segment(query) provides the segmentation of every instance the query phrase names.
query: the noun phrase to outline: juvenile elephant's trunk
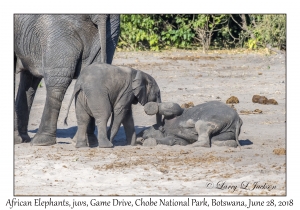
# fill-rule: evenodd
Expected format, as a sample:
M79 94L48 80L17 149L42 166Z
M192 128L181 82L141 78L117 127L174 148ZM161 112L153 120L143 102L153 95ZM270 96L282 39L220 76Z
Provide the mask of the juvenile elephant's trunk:
M162 115L158 113L160 112L157 112L156 117L156 122L158 126L161 126L162 124ZM161 103L161 99L162 98L158 97L156 102L159 103Z

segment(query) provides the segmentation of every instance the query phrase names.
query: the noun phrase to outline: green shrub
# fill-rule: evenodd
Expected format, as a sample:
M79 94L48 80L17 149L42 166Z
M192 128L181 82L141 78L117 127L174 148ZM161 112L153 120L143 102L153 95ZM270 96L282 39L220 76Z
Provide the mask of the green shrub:
M219 49L237 47L246 47L250 49L255 49L269 45L273 47L280 47L286 43L286 16L281 14L267 15L262 15L258 14L252 15L240 15L220 14L216 15L210 14L168 14L164 15L154 14L143 14L129 15L121 15L121 32L118 47L123 49L138 50L148 50L157 51L162 49L175 48L189 49L202 47L204 52L210 48Z

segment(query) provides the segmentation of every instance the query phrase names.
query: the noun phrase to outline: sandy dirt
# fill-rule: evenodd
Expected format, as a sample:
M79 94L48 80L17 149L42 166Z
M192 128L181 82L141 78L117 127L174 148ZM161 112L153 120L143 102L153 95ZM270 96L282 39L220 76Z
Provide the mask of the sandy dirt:
M159 53L147 52L116 52L113 64L129 66L150 74L155 78L161 89L162 100L180 104L192 102L196 105L207 101L216 100L224 102L232 96L236 96L239 101L234 107L244 122L240 136L241 150L237 148L219 147L214 145L210 148L194 148L190 146L171 146L159 145L154 147L132 146L125 146L125 135L122 126L114 141L115 147L107 149L99 148L88 148L76 149L71 138L75 135L77 127L74 106L71 107L67 126L63 125L66 109L73 90L74 80L65 96L58 121L57 144L49 147L32 146L26 143L15 145L14 154L14 175L14 195L21 195L286 195L286 116L286 83L285 54L250 53L235 51L221 51L204 54L199 51L168 51ZM46 94L44 81L38 89L31 113L29 124L29 134L32 138L36 133L41 120ZM140 104L133 106L136 132L155 124L155 116L149 116L145 114ZM279 105L265 105L251 102L253 95L260 95L277 101Z

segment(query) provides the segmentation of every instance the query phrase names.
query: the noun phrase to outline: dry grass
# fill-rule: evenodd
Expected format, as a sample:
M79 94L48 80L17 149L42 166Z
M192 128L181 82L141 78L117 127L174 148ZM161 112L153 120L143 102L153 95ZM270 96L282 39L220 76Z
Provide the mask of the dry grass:
M223 58L219 56L196 56L190 55L192 56L186 55L188 56L184 56L168 57L161 57L161 59L174 60L176 61L179 60L191 61L200 60L200 59L203 60L215 60Z

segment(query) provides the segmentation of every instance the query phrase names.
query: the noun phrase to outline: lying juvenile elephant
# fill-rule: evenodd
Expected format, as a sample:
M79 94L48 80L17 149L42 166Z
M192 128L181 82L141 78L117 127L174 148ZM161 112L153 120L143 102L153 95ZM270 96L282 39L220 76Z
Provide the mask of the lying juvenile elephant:
M154 138L158 144L173 145L182 145L193 144L193 146L210 147L212 142L213 143L220 146L225 146L237 147L239 145L238 137L243 122L236 111L221 102L216 101L212 101L186 109L182 109L178 104L169 102L160 104L152 102L147 103L144 107L145 112L149 115L152 115L158 113L165 116L162 125L162 126L155 125L146 130L141 133L143 139L147 139Z
M136 137L132 113L131 105L139 103L144 106L148 102L161 102L160 90L154 78L147 74L141 71L126 67L120 67L107 64L92 64L84 69L76 82L73 94L67 110L67 115L65 119L65 125L72 100L75 96L76 115L78 126L76 147L86 147L89 140L89 147L95 147L98 142L99 147L113 147L112 142L122 122L125 130L127 142L133 146L136 141ZM94 133L94 119L98 129L98 141ZM107 121L112 114L110 128L107 132ZM161 115L157 112L157 123L161 125Z

